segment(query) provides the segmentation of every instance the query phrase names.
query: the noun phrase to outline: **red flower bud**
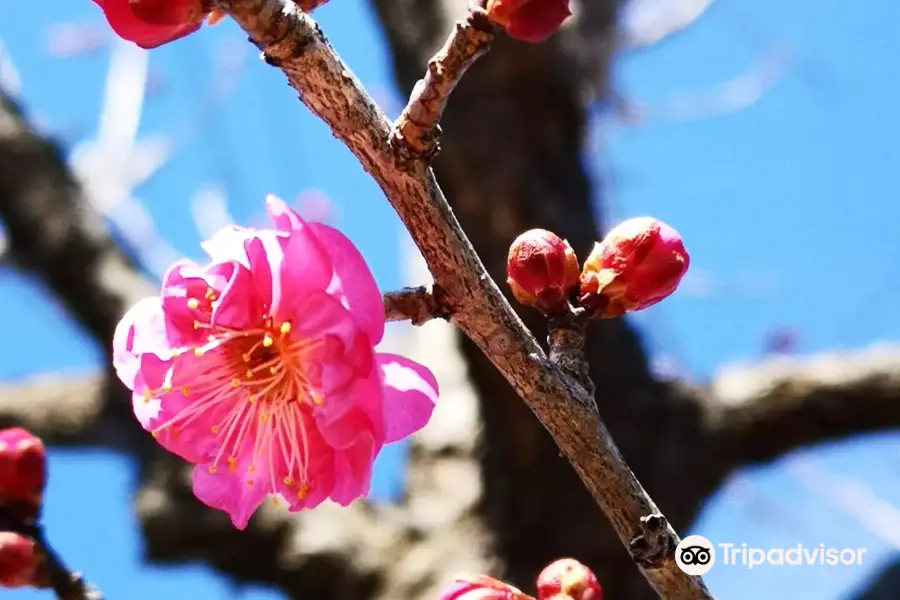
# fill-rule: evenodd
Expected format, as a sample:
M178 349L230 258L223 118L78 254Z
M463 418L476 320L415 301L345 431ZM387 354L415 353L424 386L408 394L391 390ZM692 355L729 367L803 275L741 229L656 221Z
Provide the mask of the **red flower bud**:
M577 257L569 244L554 233L541 229L534 229L521 234L510 247L507 263L507 282L515 298L522 304L533 306L547 313L553 312L562 306L571 290L578 284L579 272Z
M0 587L11 588L18 588L31 584L34 578L37 561L34 541L17 533L7 532L0 532Z
M537 43L543 42L552 35L571 14L569 7L569 0L487 0L486 11L490 20L504 28L510 37L526 42Z
M553 598L577 600L602 600L602 591L595 575L589 568L574 559L566 558L557 560L546 567L539 575L537 580L538 600L549 600Z
M595 245L584 265L580 280L580 300L582 305L590 309L598 316L608 318L620 316L628 312L642 309L657 303L674 292L689 266L690 258L677 231L668 225L650 217L628 219L610 231L601 243Z
M102 9L109 24L116 34L123 39L133 42L142 48L150 49L181 38L198 30L212 9L210 0L93 0ZM221 13L217 13L212 19L219 17Z
M535 600L530 596L523 593L515 587L485 575L475 575L477 576L459 577L440 595L439 600Z
M41 440L22 428L0 429L0 501L13 505L10 510L19 506L30 507L35 510L26 510L20 517L29 517L36 513L46 481L46 464L45 449Z

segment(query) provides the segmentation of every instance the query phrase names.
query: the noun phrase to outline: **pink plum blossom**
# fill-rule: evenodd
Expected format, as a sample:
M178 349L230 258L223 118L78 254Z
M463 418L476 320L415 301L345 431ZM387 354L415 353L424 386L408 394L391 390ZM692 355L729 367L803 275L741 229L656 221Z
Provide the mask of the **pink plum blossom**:
M121 380L133 391L133 409L142 426L167 450L196 465L193 476L194 494L207 505L227 512L237 528L243 529L260 503L270 494L292 512L313 507L328 499L345 506L369 492L373 461L384 444L403 439L427 424L438 395L437 383L428 368L399 356L374 351L384 334L383 300L370 270L351 241L331 226L306 222L280 199L269 195L266 206L275 229L224 228L202 244L212 261L204 267L187 260L174 263L163 279L161 296L141 300L123 318L115 334L113 363Z

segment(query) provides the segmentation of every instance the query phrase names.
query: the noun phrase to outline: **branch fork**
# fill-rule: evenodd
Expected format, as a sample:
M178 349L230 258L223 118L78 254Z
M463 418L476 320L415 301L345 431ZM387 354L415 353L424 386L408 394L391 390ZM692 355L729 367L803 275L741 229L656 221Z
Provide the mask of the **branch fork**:
M467 70L480 57L487 52L499 28L489 20L483 7L473 3L466 17L455 24L453 31L437 54L429 61L425 77L417 82L406 106L394 124L390 136L390 144L405 161L416 159L431 160L440 150L440 128L439 123L451 94Z

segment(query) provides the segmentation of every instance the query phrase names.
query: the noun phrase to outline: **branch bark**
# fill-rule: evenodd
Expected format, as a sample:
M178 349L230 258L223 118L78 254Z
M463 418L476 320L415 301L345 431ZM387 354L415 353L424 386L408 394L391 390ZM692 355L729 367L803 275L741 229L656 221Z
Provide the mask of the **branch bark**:
M484 9L473 3L465 19L457 22L444 45L429 62L425 76L415 87L409 100L392 130L390 140L395 149L401 153L420 158L430 158L437 154L439 147L438 140L440 133L439 122L451 94L469 67L489 49L498 29L487 17Z
M385 309L385 316L387 321L409 321L414 325L420 325L431 319L438 318L449 319L451 312L442 299L443 294L440 288L435 288L423 286L408 288L395 292L387 292L383 294L383 298Z

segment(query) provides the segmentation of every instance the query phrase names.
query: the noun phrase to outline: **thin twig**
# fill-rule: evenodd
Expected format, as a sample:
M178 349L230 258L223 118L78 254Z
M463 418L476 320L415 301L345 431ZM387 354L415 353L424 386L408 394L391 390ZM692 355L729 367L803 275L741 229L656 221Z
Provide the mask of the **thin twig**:
M80 573L69 570L52 547L46 540L42 530L38 527L36 541L41 549L44 560L43 564L49 584L59 600L103 600L102 594L94 587L88 583Z
M596 388L589 374L590 370L584 354L587 326L589 322L588 314L584 308L574 309L566 302L566 311L561 314L552 316L549 320L548 344L549 348L549 360L580 382L583 387L593 396Z
M431 158L439 151L440 121L450 95L466 71L477 59L488 51L498 29L487 17L483 8L473 3L466 17L455 24L453 31L437 54L429 61L426 74L415 86L408 103L394 124L390 138L392 146L401 153L415 157Z
M420 325L432 319L439 318L447 319L450 315L450 311L441 301L439 288L433 289L423 286L412 288L407 288L397 291L384 293L383 298L386 321L403 321L408 320L414 325Z
M603 511L645 577L664 600L708 600L712 598L701 578L688 576L676 566L673 549L680 540L630 470L599 416L592 394L550 360L510 306L486 270L457 221L425 160L408 160L389 143L391 125L349 69L336 54L314 20L286 0L217 0L262 51L266 62L281 69L305 105L331 127L333 134L350 149L384 192L418 246L453 315L453 321L489 358L549 431Z
M14 532L33 540L40 556L33 583L35 587L52 589L59 600L103 600L102 594L95 588L86 582L80 573L70 571L48 541L42 528L32 517L24 518L20 515L21 511L15 510L11 507L0 504L0 531Z

